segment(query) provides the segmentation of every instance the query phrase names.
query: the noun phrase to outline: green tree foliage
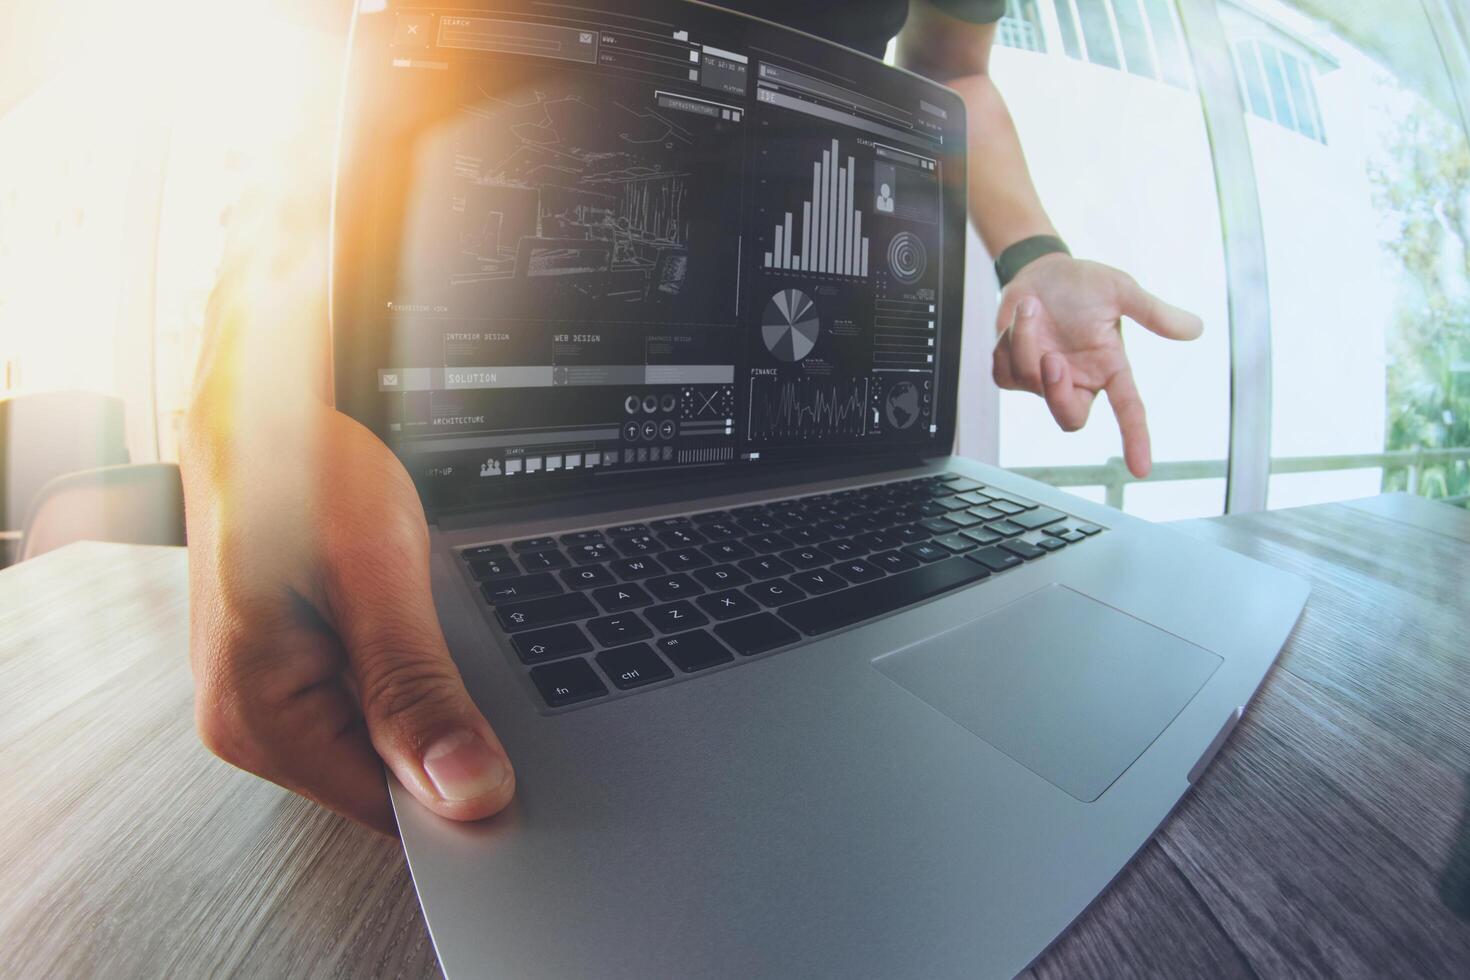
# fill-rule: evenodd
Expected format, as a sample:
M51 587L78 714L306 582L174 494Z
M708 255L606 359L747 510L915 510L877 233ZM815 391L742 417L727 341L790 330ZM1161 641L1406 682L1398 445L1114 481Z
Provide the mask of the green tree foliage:
M1401 450L1470 447L1470 146L1461 127L1426 105L1404 117L1387 162L1370 172L1378 208L1390 221L1387 251L1402 265L1403 281L1388 339L1386 449ZM1425 465L1418 481L1418 493L1432 497L1470 495L1470 465L1463 461ZM1384 490L1408 489L1408 470L1385 470Z

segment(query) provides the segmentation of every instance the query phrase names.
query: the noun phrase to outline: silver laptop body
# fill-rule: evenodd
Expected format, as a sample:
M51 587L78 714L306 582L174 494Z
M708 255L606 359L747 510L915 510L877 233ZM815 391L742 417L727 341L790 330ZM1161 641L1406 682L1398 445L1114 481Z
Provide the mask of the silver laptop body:
M479 0L451 9L365 4L356 16L334 210L333 316L338 404L382 434L417 481L432 525L434 590L442 625L468 687L515 761L519 794L501 816L469 825L439 819L391 785L403 843L442 967L458 977L1006 977L1026 967L1108 885L1205 769L1265 676L1305 603L1306 583L1255 561L950 453L954 436L965 212L963 106L952 91L795 31L684 0L591 0L575 5Z

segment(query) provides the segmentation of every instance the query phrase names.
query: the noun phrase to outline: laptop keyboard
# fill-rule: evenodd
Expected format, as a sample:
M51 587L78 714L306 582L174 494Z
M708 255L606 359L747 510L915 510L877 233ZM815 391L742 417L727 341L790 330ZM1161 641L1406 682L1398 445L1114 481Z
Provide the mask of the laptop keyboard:
M1072 546L1104 529L959 475L944 474L789 498L743 507L462 548L459 555L547 707L556 708L613 697L770 652L913 605Z

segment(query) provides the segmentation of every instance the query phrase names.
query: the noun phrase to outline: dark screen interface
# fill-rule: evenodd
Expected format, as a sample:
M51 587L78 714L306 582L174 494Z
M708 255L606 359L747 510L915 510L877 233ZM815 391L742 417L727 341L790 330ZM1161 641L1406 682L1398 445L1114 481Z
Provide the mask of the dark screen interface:
M544 480L551 474L645 470L793 458L809 447L920 448L936 440L941 369L943 152L955 126L924 85L913 82L906 102L835 71L855 58L802 38L803 50L827 53L824 65L784 57L755 43L784 33L701 36L692 25L558 4L512 3L466 11L397 7L378 12L389 83L410 94L433 91L446 106L381 170L377 197L399 186L393 220L375 223L376 267L365 308L376 311L388 340L376 368L385 437L417 478L472 478L481 485ZM667 2L657 8L743 24L745 19Z

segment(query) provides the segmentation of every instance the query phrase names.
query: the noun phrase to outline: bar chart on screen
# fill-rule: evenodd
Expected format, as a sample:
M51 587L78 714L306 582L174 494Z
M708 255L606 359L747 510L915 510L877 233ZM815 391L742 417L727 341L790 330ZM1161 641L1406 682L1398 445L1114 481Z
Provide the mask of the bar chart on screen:
M820 160L813 160L810 196L803 203L799 219L792 211L785 212L782 220L774 225L773 247L764 253L763 265L768 269L828 274L856 278L867 278L869 241L863 234L862 211L854 206L857 172L854 157L849 155L843 160L838 140L832 138L830 148L822 149Z

